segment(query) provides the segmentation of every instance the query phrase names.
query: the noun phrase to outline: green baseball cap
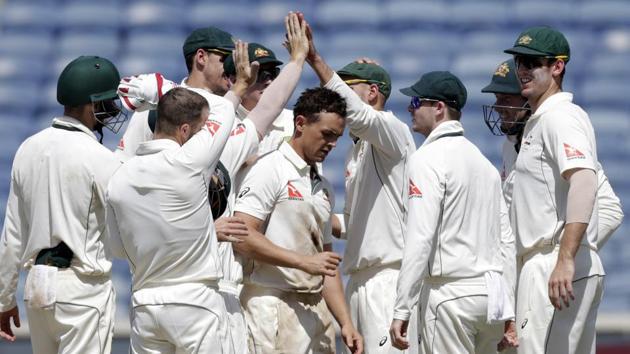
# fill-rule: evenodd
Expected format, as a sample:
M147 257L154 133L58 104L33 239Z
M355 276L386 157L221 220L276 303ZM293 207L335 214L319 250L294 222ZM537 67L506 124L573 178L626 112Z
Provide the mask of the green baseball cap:
M199 49L216 49L229 55L234 48L234 43L235 41L231 34L215 27L210 26L206 28L200 28L193 31L186 39L183 46L183 51L184 57L188 57L189 55L194 54Z
M406 88L400 89L400 92L407 96L439 100L444 102L451 107L460 111L465 105L467 98L467 91L460 79L448 71L434 71L425 74L415 83L411 86Z
M552 57L557 59L561 59L568 63L570 56L570 49L569 44L564 35L560 32L548 26L536 26L528 29L521 33L515 42L513 47L503 52L514 55Z
M336 73L343 78L346 83L350 85L363 82L376 84L378 87L380 92L384 95L387 100L391 93L391 79L388 73L380 65L369 63L364 63L352 62L341 69Z
M514 59L510 59L503 62L498 66L493 75L490 84L482 88L481 92L486 93L497 93L515 95L521 95L521 86L518 78L516 74L516 69Z
M250 63L256 61L261 65L272 66L276 67L281 65L284 63L277 59L274 52L268 48L258 43L248 43L248 51L249 59ZM236 73L233 56L231 54L224 60L224 70L226 74L231 75L235 75Z

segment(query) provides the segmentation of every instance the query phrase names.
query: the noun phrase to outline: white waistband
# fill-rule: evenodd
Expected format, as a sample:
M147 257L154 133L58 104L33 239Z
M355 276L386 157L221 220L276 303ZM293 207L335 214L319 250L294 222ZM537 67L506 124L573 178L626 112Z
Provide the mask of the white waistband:
M450 284L475 285L485 285L485 278L484 274L479 276L471 277L442 277L438 276L434 277L425 277L423 281L428 284L441 285L449 283Z

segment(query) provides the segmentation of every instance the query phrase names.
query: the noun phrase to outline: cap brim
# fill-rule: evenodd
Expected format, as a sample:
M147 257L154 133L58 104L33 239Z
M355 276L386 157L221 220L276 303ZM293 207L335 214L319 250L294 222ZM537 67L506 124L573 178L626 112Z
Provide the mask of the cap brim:
M521 95L521 90L515 91L513 87L509 85L505 85L493 83L492 83L482 88L481 92L484 93L497 93L506 94Z
M97 102L116 98L118 97L117 93L117 89L113 89L113 90L106 91L101 93L91 95L90 97L92 101L93 102Z
M267 65L271 64L273 66L279 66L283 64L283 62L273 58L269 57L265 57L254 60L255 61L256 61L261 65Z
M550 54L536 50L524 47L518 46L512 48L504 50L504 53L515 55L540 56L547 56Z
M419 96L419 92L418 94L412 87L406 87L408 88L403 88L399 90L402 94L408 96L412 97L416 97Z

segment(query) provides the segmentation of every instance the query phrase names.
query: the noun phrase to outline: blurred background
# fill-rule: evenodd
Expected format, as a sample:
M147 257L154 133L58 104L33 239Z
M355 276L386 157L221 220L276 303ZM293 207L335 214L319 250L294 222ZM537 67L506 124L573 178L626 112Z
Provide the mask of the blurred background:
M301 10L313 27L317 47L332 67L337 69L359 57L367 56L377 60L391 75L394 89L386 107L409 125L408 99L397 90L413 83L426 71L450 70L463 80L469 95L462 120L467 135L499 169L502 138L493 136L484 125L481 105L494 103L493 95L480 93L480 89L488 83L497 65L509 57L503 53L526 27L544 24L554 26L565 34L571 44L571 59L567 67L564 90L575 93L575 101L588 112L596 131L599 158L615 191L623 202L630 200L630 84L630 0L526 0L360 0L338 1L240 0L220 1L174 0L151 1L145 0L0 0L0 215L4 214L9 187L10 170L15 151L25 138L50 125L52 118L62 113L62 108L56 101L56 81L64 66L78 55L101 55L113 61L123 75L158 72L177 83L187 75L181 46L191 30L211 25L221 28L248 42L258 42L274 50L280 60L288 61L287 51L281 46L284 36L283 18L289 10ZM604 300L600 306L598 324L598 353L630 353L630 252L630 216L624 223L600 253L607 271ZM127 353L128 311L130 283L129 269L124 261L116 261L113 276L118 293L114 353ZM324 163L325 174L335 185L338 212L343 208L343 161L351 142L345 137ZM23 326L18 343L0 342L0 353L31 353L25 310L21 308ZM299 85L289 104L290 108L302 89L318 85L318 80L307 65ZM106 130L104 143L113 150L124 131L124 127L117 137ZM335 249L343 253L344 242L336 242ZM414 133L418 147L423 138ZM22 297L23 276L18 297ZM624 210L627 216L630 210L626 204Z

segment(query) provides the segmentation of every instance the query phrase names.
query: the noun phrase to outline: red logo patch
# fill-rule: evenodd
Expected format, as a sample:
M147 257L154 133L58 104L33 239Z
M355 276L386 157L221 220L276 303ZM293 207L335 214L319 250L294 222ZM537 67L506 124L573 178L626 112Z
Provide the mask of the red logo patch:
M290 182L287 183L288 192L288 196L290 200L298 200L302 201L304 200L302 195Z
M117 147L122 150L124 150L125 145L124 144L124 140L125 139L121 138Z
M422 198L422 193L419 188L415 185L413 181L410 178L409 183L409 198L413 198L415 197Z
M215 120L210 120L206 122L206 125L208 129L212 136L214 136L221 126L221 123Z
M232 131L230 135L231 136L235 136L244 133L246 130L245 124L239 123Z
M585 157L583 153L570 145L563 143L565 154L568 159L572 159L577 158L584 159Z

